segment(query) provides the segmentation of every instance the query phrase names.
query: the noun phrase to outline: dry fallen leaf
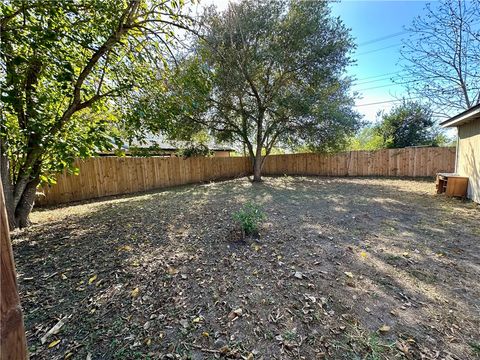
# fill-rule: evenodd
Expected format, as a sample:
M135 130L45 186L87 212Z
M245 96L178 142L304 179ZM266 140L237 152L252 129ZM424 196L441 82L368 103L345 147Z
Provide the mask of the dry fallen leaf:
M209 337L209 333L207 332L202 332L202 336L207 337Z
M218 350L221 354L225 355L229 353L231 351L228 345L226 345L222 347Z
M60 343L61 340L59 339L57 340L55 340L51 342L48 346L48 348L52 348L56 346Z
M194 323L198 323L202 321L204 319L201 317L197 317L193 319L192 322Z
M412 355L410 353L408 344L401 340L397 340L396 343L396 348L402 352L407 358L407 359L411 359Z
M350 278L353 278L354 276L352 272L344 272L344 274Z
M138 297L139 293L139 288L137 288L139 287L135 288L130 292L132 293L130 293L133 298L134 298Z
M94 275L93 276L89 278L88 283L91 284L97 279L97 275L96 274Z
M386 333L390 331L390 326L386 325L384 325L380 327L379 330L382 333Z
M299 279L303 279L304 276L301 272L297 271L296 271L294 275L294 277Z
M62 318L40 339L42 344L45 344L46 341L49 336L53 334L57 334L63 326L65 323L66 318Z
M167 269L167 273L170 275L174 275L178 273L179 271L179 270L171 266L168 266Z
M237 318L237 317L241 317L243 314L243 310L241 308L237 308L239 309L234 310L229 313L228 318L229 320L233 320Z
M252 248L256 251L258 252L261 248L260 246L256 244L252 244Z

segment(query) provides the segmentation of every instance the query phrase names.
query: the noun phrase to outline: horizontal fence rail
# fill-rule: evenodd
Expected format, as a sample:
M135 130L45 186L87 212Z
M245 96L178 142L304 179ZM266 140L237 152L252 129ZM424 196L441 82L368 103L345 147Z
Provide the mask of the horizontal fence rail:
M108 196L139 192L193 183L233 178L248 175L252 165L248 158L240 157L193 157L185 159L178 157L145 157L141 158L129 157L100 157L76 161L75 165L79 167L80 172L78 176L62 174L57 178L57 185L44 187L43 191L45 195L38 198L36 203L40 205L51 205Z
M85 160L79 160L75 163L80 169L79 176L62 174L57 177L57 184L43 187L44 196L40 196L35 203L39 205L51 205L108 196L132 193L201 182L235 178L251 174L252 166L249 158L241 157L194 157L185 159L178 157L148 157L144 158L124 157L101 157ZM387 149L372 151L356 151L333 154L306 154L272 155L266 158L263 170L263 175L308 175L331 176L387 176L424 177L433 176L439 172L453 172L455 164L455 148L406 148L404 149Z
M293 175L347 176L371 176L414 177L427 177L434 176L439 172L453 172L455 167L455 148L435 147L423 148L413 148L386 149L371 151L355 151L332 154L313 154L273 155L266 158L263 173L267 175L280 175L284 174Z

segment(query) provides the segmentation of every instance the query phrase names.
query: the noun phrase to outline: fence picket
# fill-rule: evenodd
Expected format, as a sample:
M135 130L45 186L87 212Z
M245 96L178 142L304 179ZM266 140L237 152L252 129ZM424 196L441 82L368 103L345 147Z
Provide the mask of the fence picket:
M103 157L75 161L80 170L80 176L59 174L56 185L43 187L45 197L37 198L37 205L51 205L112 195L131 193L191 183L239 177L251 174L251 160L247 157L203 158L193 158L185 159L178 157L125 158ZM453 172L455 167L455 148L406 148L404 149L387 149L372 151L356 151L333 154L304 154L270 155L265 161L263 175L311 175L334 176L404 176L408 177L433 176L438 172Z

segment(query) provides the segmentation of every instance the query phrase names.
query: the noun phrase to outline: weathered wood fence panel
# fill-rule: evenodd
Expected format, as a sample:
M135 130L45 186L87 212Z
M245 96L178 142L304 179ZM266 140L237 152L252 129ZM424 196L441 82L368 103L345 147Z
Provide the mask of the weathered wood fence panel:
M280 155L271 155L265 161L263 171L264 175L309 175L332 176L379 176L422 177L434 176L437 172L453 172L455 164L455 148L420 148L386 149L374 151L356 151L333 154L308 154Z
M81 171L78 176L63 174L57 178L57 185L43 187L44 196L37 198L37 205L50 205L107 196L140 192L156 189L198 182L233 178L248 175L252 165L248 158L238 157L225 158L217 157L210 158L198 157L185 159L174 157L152 157L148 158L120 157L101 157L85 160L79 160L75 163Z
M138 192L192 183L233 178L251 174L252 167L249 158L239 157L197 157L185 159L176 157L131 158L101 157L75 162L80 169L80 176L60 175L56 185L44 188L45 197L38 198L37 204L48 205L95 198L106 196ZM455 164L455 148L406 148L404 149L388 149L373 151L356 151L333 154L304 154L272 155L266 158L263 170L263 175L308 175L331 176L389 176L422 177L433 176L439 172L453 172Z

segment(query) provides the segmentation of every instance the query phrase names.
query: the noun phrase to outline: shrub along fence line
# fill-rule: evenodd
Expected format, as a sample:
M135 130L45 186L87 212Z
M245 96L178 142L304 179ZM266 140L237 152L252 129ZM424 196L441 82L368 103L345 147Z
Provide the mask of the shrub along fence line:
M185 159L178 157L147 157L143 158L125 157L100 157L75 161L80 170L79 176L63 174L59 175L56 184L42 188L45 195L38 198L36 204L41 205L52 205L109 196L139 192L194 183L235 178L252 174L252 166L249 157L229 157L225 158L209 157L194 157ZM305 154L271 155L265 160L263 175L309 175L332 176L381 176L424 177L433 176L439 172L453 172L455 163L455 148L406 148L404 149L387 149L372 151L356 151L333 154Z

